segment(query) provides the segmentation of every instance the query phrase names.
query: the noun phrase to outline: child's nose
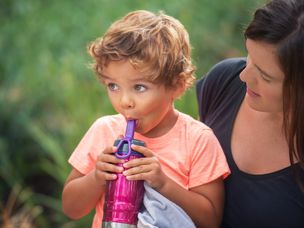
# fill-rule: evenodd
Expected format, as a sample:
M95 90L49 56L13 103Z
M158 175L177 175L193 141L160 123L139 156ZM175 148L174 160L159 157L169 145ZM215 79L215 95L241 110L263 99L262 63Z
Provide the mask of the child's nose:
M129 109L134 107L135 105L135 103L131 96L128 94L123 94L121 98L121 106L125 109Z

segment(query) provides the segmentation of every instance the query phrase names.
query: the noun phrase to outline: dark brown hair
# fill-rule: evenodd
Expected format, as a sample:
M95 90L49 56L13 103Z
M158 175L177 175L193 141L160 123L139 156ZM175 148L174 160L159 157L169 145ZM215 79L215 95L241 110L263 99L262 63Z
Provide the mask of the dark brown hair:
M284 128L289 148L289 154L291 165L295 167L295 158L298 162L298 167L303 169L304 159L304 0L274 0L260 8L255 12L253 20L247 27L244 34L246 38L271 44L276 46L277 54L281 68L284 73L285 77L283 84L283 98Z

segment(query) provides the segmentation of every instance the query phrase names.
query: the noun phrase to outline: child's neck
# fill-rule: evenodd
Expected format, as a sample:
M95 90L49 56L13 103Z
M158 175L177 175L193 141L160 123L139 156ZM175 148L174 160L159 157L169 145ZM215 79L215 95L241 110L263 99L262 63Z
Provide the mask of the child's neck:
M142 136L144 136L150 138L154 138L162 136L169 132L174 126L178 119L178 115L179 115L178 111L173 108L169 110L159 124L154 128Z

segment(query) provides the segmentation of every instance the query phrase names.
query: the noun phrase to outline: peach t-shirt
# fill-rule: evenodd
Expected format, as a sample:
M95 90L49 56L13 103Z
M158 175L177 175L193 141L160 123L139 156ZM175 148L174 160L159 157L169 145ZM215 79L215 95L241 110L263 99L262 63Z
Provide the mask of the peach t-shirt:
M158 158L166 175L168 176L181 186L186 189L192 188L212 181L220 177L225 178L230 172L226 159L218 141L211 129L204 124L183 113L179 112L178 120L172 129L164 135L156 138L148 138L136 133L135 132L134 138L144 141L147 147L153 151ZM96 160L99 154L107 147L111 145L119 135L125 135L126 121L122 115L119 114L115 115L102 117L96 120L82 139L70 157L69 162L74 168L85 175L94 169ZM96 211L93 222L92 228L100 228L102 222L104 197L103 196L96 206Z

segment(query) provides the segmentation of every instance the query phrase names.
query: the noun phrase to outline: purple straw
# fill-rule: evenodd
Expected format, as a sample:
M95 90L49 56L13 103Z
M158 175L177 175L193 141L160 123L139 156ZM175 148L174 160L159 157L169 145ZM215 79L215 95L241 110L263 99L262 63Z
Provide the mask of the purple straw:
M119 153L115 153L115 155L116 157L121 159L126 158L130 156L132 150L131 149L131 145L134 135L134 133L136 125L136 120L128 120L127 123L126 131L125 136L124 138L120 140L119 144L117 146L117 151L119 151L120 147L123 147L124 143L127 143L128 145L128 152L126 154L120 155Z
M125 135L125 139L130 139L132 140L134 136L134 133L136 125L136 120L128 120L127 123L126 131Z

